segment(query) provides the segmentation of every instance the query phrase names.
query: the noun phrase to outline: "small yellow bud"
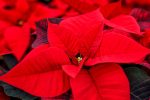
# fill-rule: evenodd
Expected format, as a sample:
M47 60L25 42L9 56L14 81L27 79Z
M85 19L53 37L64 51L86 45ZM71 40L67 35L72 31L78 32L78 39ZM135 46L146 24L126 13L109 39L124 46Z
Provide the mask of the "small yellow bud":
M79 63L82 61L82 57L77 57L78 64Z
M24 22L23 20L19 20L17 24L20 26L22 26Z

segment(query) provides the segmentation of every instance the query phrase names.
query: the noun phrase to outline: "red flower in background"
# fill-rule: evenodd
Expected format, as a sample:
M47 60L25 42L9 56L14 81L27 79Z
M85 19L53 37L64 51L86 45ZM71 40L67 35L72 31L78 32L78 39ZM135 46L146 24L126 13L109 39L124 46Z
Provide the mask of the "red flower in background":
M115 20L112 24L112 22L105 21L100 12L97 10L87 14L79 16L66 19L62 21L58 24L53 24L48 21L48 44L44 44L39 46L33 50L17 65L10 71L6 74L0 77L1 80L8 83L29 93L36 96L47 97L52 97L57 96L66 92L71 88L73 95L73 99L82 99L91 100L91 98L97 99L101 98L107 100L116 100L116 98L119 100L130 100L129 91L129 86L128 81L123 71L120 66L113 63L138 63L142 62L147 54L149 54L149 49L145 48L133 40L128 37L116 32L108 29L104 29L104 25L109 24L114 30L117 24ZM115 30L127 31L132 30L127 27L122 26L118 25L120 28Z
M2 26L0 27L1 33L1 41L0 39L1 49L2 49L0 53L2 55L10 53L14 54L19 61L23 56L29 45L30 37L31 30L35 30L35 22L44 18L47 18L56 17L63 14L67 7L68 6L62 6L65 8L61 9L59 8L52 10L54 9L50 9L44 5L35 2L35 0L31 2L31 0L15 0L12 2L6 2L7 0L6 1L2 1L0 10L1 14L0 20L2 20L0 25ZM54 4L56 2L55 0ZM55 11L55 15L54 13ZM58 4L58 1L57 2Z
M16 56L16 57L19 61L24 55L29 45L30 37L30 29L35 30L35 22L44 18L49 18L61 16L70 16L71 13L72 16L80 14L74 10L70 10L70 12L68 10L68 13L65 13L66 9L68 9L68 5L58 0L55 0L52 2L47 6L38 2L37 0L12 0L11 2L6 0L2 0L4 1L1 1L1 6L0 10L1 14L0 20L1 25L0 29L1 33L0 32L1 40L0 39L1 49L0 54L2 55L11 53ZM99 1L92 2L88 1L83 2L77 1L74 3L71 1L67 1L67 0L63 2L65 2L71 5L72 5L72 7L80 12L88 12L99 7L101 7L101 10L104 15L104 17L110 19L121 14L127 14L129 13L131 9L130 8L126 8L122 6L121 1L115 2L117 3L112 3L108 4L110 1L101 2ZM18 38L17 37L24 38L25 40L26 41L22 41ZM10 34L10 32L14 32L12 38ZM115 10L115 14L110 12L114 12ZM116 9L120 9L118 10L116 12ZM12 42L13 44L13 45L11 44ZM92 5L94 6L89 6ZM84 10L86 11L81 11ZM20 35L23 34L25 35ZM14 42L17 41L19 42ZM28 26L28 30L27 28Z
M38 2L31 2L31 0L13 0L15 1L11 4L6 2L3 2L1 5L1 13L2 17L1 15L2 20L9 21L8 23L10 23L14 25L19 25L19 26L21 25L22 27L23 23L30 23L31 27L34 28L35 28L35 22L44 18L54 17L61 16L59 15L63 14L67 7L68 6L56 0L50 5L56 6L60 4L61 6L57 8L51 9L53 8L49 8L43 4L42 4ZM57 5L54 4L56 3Z

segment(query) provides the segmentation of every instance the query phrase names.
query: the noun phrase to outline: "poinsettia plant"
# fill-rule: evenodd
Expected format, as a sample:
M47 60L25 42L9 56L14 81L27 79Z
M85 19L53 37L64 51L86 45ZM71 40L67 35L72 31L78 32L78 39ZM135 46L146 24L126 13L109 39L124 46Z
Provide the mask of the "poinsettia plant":
M118 17L110 21L106 20L98 10L86 14L75 17L53 21L53 19L49 19L45 20L47 25L46 29L44 34L46 39L41 40L44 37L36 38L41 41L36 46L23 60L7 73L1 76L0 80L29 93L30 94L41 97L54 97L63 94L71 89L72 99L90 100L93 98L96 100L101 98L107 100L107 99L116 100L116 98L120 100L130 100L130 91L128 79L122 69L118 63L141 63L150 52L149 50L138 43L121 32L127 33L138 34L140 33L138 29L137 24L132 17L128 16L124 16ZM132 26L128 27L128 23L124 22L119 25L118 21L125 18L131 20ZM131 27L137 27L137 30L133 31ZM39 35L44 33L43 32L37 32ZM111 28L105 28L105 26L109 27Z
M149 33L149 1L147 0L139 1L141 0L98 0L94 1L86 0L75 0L77 1L69 0L1 0L0 3L0 59L0 95L0 99L5 100L13 99L30 100L35 100L39 99L44 100L148 100L150 97L149 85L150 85L150 66Z

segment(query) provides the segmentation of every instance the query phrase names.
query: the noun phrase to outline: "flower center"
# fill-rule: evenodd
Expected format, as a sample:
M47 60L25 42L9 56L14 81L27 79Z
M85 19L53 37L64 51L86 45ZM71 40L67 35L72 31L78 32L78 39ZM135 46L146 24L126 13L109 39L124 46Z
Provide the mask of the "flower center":
M24 23L24 21L22 20L18 20L17 24L20 26L22 26Z
M82 61L82 57L80 53L78 53L76 57L76 59L78 63L78 64Z
M78 64L79 63L82 61L82 57L77 57Z

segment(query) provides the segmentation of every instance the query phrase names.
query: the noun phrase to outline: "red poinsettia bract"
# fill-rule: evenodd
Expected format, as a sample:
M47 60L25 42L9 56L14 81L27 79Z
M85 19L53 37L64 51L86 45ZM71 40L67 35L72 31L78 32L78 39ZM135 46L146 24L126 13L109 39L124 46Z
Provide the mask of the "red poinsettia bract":
M110 25L109 27L115 28L114 25L117 26L116 23L109 22L104 19L99 10L98 10L79 16L65 19L58 24L54 24L48 21L48 31L47 35L49 43L45 44L39 46L33 50L18 64L14 68L4 75L0 77L0 80L5 82L16 87L25 91L33 95L43 97L52 97L60 95L71 89L75 100L92 100L90 99L99 100L130 100L130 93L129 84L127 79L123 71L119 65L114 63L138 63L142 62L147 54L149 54L149 49L142 46L136 42L132 39L118 32L104 28L104 25ZM120 26L121 28L115 30L119 30L126 31L123 29L130 30L126 27ZM137 26L135 22L135 27Z
M64 13L66 6L63 9L63 11L58 9L57 13L55 8L55 10L47 7L48 6L43 5L40 3L36 3L35 0L31 2L31 0L14 0L13 2L9 2L6 0L2 0L4 1L0 1L1 3L0 12L0 38L1 38L0 42L0 46L2 50L0 50L0 55L11 53L19 60L23 57L29 45L30 38L30 34L32 30L35 30L35 22L36 22L44 18L47 18L56 17ZM55 11L55 15L54 13Z

